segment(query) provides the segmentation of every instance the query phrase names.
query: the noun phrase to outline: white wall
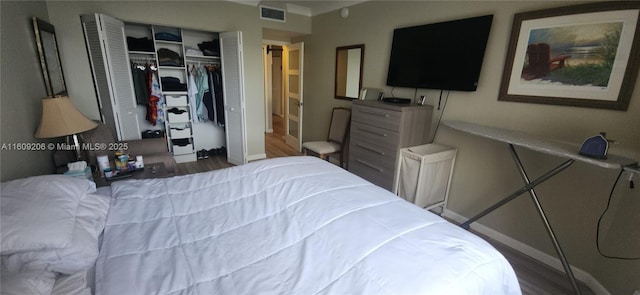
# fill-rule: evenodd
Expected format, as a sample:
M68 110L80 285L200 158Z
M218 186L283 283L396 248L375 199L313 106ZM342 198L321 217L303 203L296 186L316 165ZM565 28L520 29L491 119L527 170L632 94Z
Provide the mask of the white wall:
M79 17L82 14L103 13L127 22L134 22L172 26L216 32L233 31L243 31L244 63L247 127L247 144L249 157L264 154L264 126L265 122L261 44L262 44L262 27L270 27L295 31L310 31L310 22L309 18L293 15L287 15L287 24L259 20L258 7L223 1L130 1L126 2L116 1L48 1L49 16L58 33L62 60L71 100L87 115L95 119L99 118L99 114Z
M443 120L460 120L525 131L546 137L580 143L586 138L604 130L617 142L609 151L640 160L640 86L637 82L627 112L597 109L497 101L498 93L514 14L533 10L577 4L572 1L371 1L350 7L350 16L341 19L337 10L313 18L313 35L303 38L307 51L305 70L305 115L304 141L319 140L326 136L330 110L334 106L350 106L350 102L333 99L335 47L365 43L363 86L383 88L388 95L392 89L395 96L413 98L415 89L399 88L393 89L385 86L391 43L394 28L493 14L494 18L477 92L450 92ZM605 169L581 163L576 164L537 188L538 194L569 261L575 266L589 273L613 294L631 294L633 289L640 289L640 262L606 259L599 255L595 246L596 224L607 204L608 196L618 171ZM464 216L470 217L520 187L522 182L505 144L451 130L441 125L434 141L458 148L458 157L454 171L448 209ZM555 251L528 196L523 196L481 219L479 223L555 257ZM616 188L614 214L609 214L601 236L605 247L617 254L640 256L640 241L637 224L640 224L638 189L629 191L627 182ZM523 161L531 177L535 178L561 162L559 158L519 149ZM437 105L440 91L418 89L417 95L426 95L428 104ZM623 224L637 225L632 228Z

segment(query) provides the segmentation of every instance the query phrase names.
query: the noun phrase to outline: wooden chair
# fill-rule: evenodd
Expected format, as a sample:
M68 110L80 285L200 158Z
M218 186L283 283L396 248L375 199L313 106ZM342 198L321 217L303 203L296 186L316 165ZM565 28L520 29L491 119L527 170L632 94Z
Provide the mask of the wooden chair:
M546 76L553 70L564 67L566 59L570 58L570 55L563 55L552 58L549 44L543 43L536 43L528 45L527 49L527 55L529 66L523 70L523 78L526 80L530 80Z
M344 168L344 152L350 125L351 114L351 110L347 108L338 107L333 108L327 141L316 141L303 143L303 148L305 155L311 153L325 160L329 161L330 155L338 153L340 158L340 166Z

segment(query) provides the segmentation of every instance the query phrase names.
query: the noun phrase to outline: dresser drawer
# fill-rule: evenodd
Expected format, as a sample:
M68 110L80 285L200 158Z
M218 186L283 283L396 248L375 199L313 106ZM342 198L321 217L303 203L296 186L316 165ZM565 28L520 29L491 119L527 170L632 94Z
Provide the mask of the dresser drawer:
M380 146L370 142L362 140L354 140L356 141L351 141L349 149L349 155L355 159L364 161L368 163L375 163L376 165L387 169L394 170L396 164L396 160L398 151L395 149L390 149L386 147Z
M361 159L349 159L349 171L385 189L390 190L392 189L394 178L394 169L388 169Z
M401 119L402 115L401 112L380 108L365 106L354 104L352 108L352 121L365 123L371 125L390 130L400 131Z
M400 139L400 132L392 131L369 125L358 122L352 122L351 129L351 138L358 140L364 140L370 142L376 143L378 145L391 149L396 149Z

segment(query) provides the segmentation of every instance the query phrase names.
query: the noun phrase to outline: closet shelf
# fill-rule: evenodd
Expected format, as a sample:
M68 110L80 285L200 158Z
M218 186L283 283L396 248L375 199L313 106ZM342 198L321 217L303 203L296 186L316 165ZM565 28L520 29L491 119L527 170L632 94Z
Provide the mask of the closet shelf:
M178 41L172 41L156 39L155 42L159 44L169 44L182 45L182 42Z
M186 91L163 91L161 92L165 95L186 95L189 93Z
M140 55L151 56L155 56L155 52L151 51L128 51L129 54Z
M183 70L186 68L183 66L166 66L160 65L159 68L162 69L170 69L179 70Z
M218 56L213 56L195 55L187 55L184 57L188 60L220 60L220 57Z

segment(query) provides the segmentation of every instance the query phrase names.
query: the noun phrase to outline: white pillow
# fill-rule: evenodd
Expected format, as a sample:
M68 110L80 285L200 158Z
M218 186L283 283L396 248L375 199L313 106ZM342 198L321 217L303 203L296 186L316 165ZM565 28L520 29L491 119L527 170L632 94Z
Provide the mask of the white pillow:
M95 191L95 183L88 180L61 175L46 175L26 178L2 183L0 187L1 192L0 205L0 231L1 235L0 254L4 255L22 251L29 251L50 248L61 248L70 246L74 228L76 212L80 199L88 193Z
M3 263L10 272L16 272L32 270L45 270L57 272L65 274L73 274L86 269L94 265L99 253L98 242L98 237L104 228L106 217L108 211L110 199L107 197L95 194L87 194L80 202L78 207L71 245L69 247L57 249L48 249L33 251L16 253L3 257Z
M9 273L4 270L0 276L1 294L4 295L18 295L31 294L36 295L45 294L47 295L51 294L55 281L56 274L52 272L42 271L35 271L16 273Z

